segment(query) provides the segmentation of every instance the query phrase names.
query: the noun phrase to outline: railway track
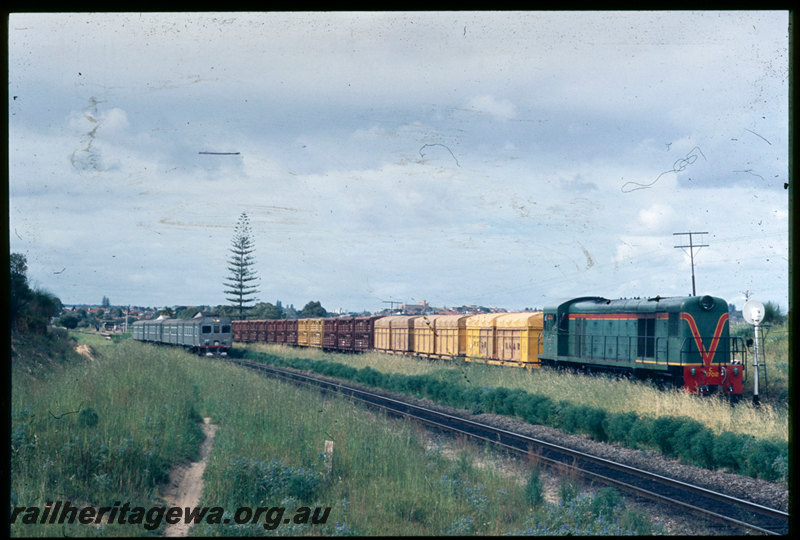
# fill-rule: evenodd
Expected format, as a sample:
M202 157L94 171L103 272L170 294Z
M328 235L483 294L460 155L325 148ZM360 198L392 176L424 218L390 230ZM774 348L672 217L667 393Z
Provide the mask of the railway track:
M786 535L789 531L788 513L633 467L499 428L402 401L342 383L325 380L306 374L242 359L228 358L226 361L254 369L271 376L341 394L382 409L392 414L412 418L428 426L451 433L459 433L474 439L489 442L510 452L523 454L534 453L541 463L572 471L590 480L615 487L628 493L679 509L743 532L768 535Z

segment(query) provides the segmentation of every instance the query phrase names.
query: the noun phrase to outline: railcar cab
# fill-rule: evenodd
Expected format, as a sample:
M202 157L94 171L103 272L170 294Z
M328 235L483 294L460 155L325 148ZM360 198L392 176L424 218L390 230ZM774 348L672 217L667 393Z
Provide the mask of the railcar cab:
M197 320L199 326L199 338L197 346L202 354L226 356L232 344L232 326L231 319L227 317L203 317Z
M692 392L704 394L716 391L737 395L741 394L745 363L745 348L742 338L730 338L728 322L728 304L723 299L709 296L657 298L611 300L600 297L583 297L563 301L545 308L544 312L542 353L540 358L544 364L563 365L650 375L672 380Z

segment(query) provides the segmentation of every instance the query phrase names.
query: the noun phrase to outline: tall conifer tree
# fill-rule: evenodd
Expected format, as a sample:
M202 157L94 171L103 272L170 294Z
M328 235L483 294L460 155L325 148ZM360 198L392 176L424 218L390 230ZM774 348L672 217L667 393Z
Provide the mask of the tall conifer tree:
M248 217L245 212L242 212L236 226L230 250L231 254L227 261L230 274L225 283L226 300L234 307L238 309L239 319L243 318L244 309L252 306L256 299L254 295L259 292L254 284L258 280L258 276L253 269L254 259L252 255L255 249Z

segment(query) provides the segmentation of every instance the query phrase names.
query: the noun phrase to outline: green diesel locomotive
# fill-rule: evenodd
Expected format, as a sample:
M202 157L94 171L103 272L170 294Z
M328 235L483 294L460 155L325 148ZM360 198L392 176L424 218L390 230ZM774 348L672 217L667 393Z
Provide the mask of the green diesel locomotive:
M707 296L611 300L599 297L574 298L545 308L540 359L545 364L614 371L658 377L676 382L691 392L703 394L718 392L739 396L742 392L746 355L744 339L729 336L728 305L724 299Z

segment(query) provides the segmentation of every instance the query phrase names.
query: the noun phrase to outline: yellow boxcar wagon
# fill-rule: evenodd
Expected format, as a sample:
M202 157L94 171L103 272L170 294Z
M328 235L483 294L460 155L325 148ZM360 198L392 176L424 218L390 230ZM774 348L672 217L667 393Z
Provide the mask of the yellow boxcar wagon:
M413 351L418 355L431 357L435 354L436 333L434 328L435 322L439 317L438 315L422 315L413 320L413 325L411 329L413 337L411 341L413 345Z
M477 314L469 317L466 322L466 359L491 362L496 359L496 334L495 330L496 320L505 314L501 313Z
M543 320L543 313L539 312L506 313L495 320L496 338L496 349L497 353L494 359L502 363L520 364L530 367L540 367L540 361L538 357L541 351L541 336Z
M309 323L310 319L297 319L297 338L296 345L303 347L308 347L310 342L309 339Z
M391 330L390 323L393 316L385 316L387 317L382 317L376 320L373 327L373 335L374 333L373 345L376 350L387 351L391 350Z
M313 318L311 319L307 319L308 341L310 347L321 348L323 347L324 339L324 318Z
M438 356L462 357L466 355L466 344L467 340L466 331L466 326L469 316L463 315L440 315L435 320L434 328L436 337L435 346L435 354Z

